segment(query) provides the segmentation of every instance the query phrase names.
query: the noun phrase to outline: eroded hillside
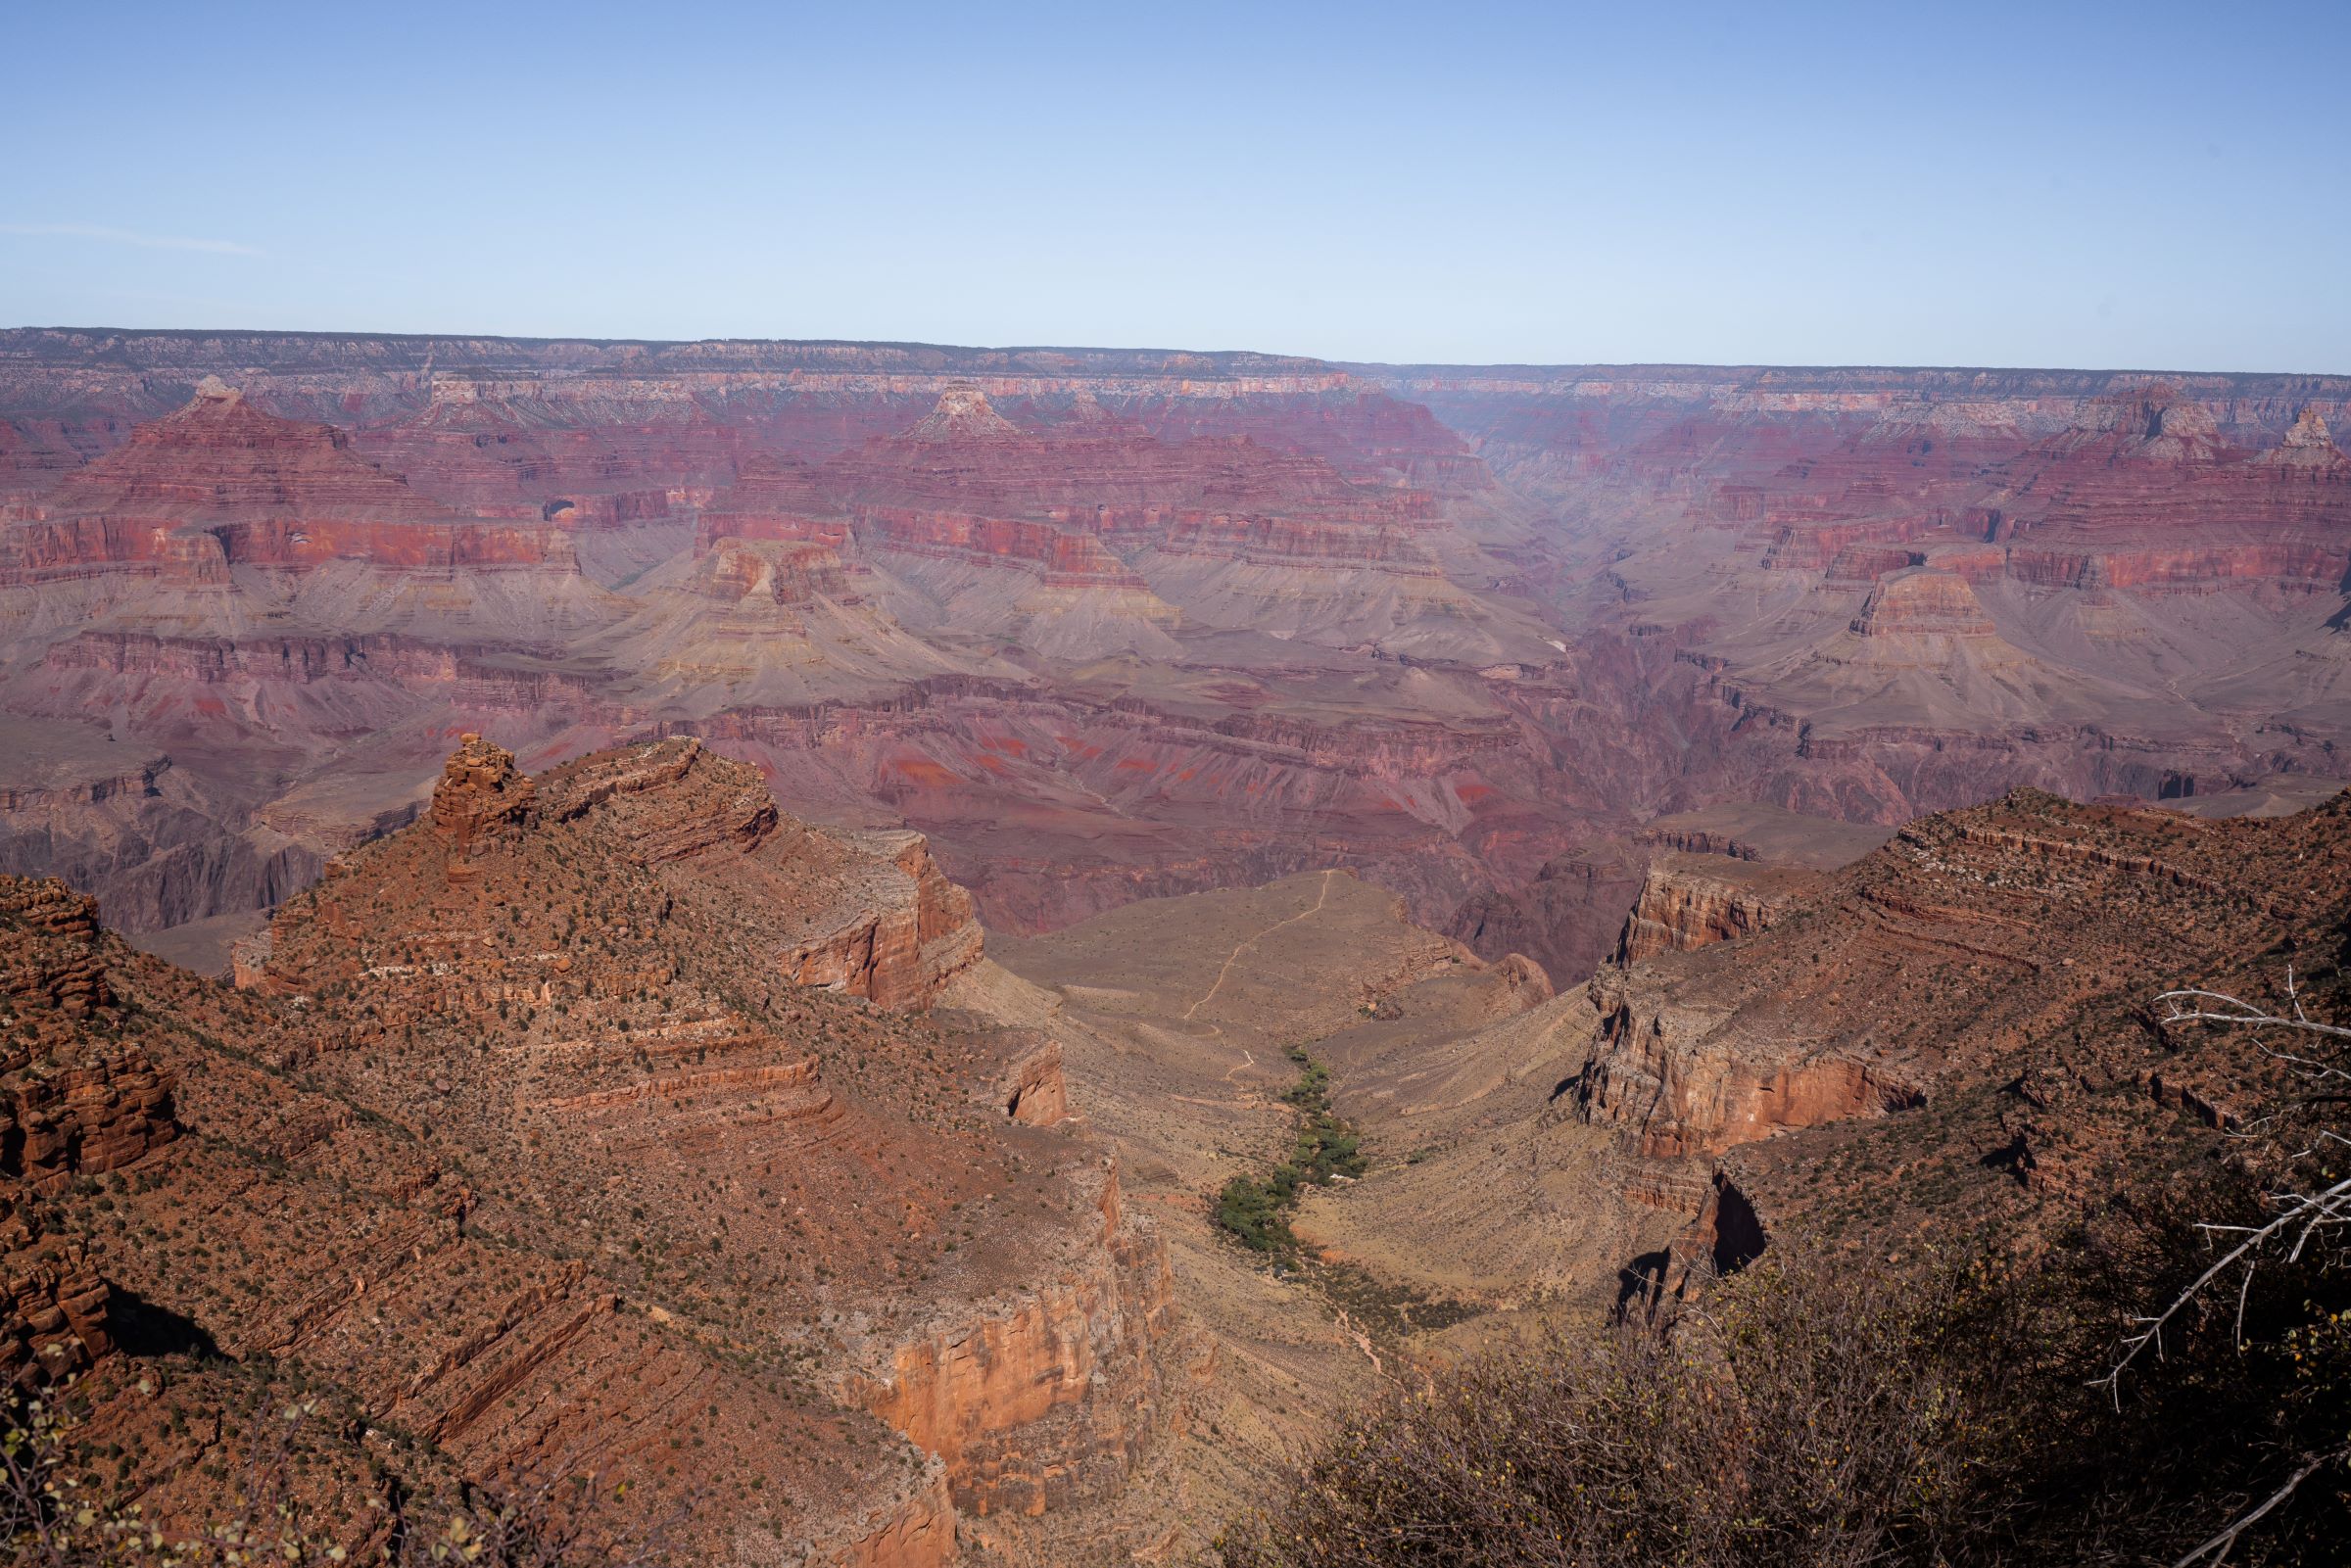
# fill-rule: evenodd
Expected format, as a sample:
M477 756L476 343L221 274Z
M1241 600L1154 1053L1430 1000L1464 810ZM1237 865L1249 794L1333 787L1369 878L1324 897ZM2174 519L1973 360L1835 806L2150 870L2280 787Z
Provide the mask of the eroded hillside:
M1781 819L1681 823L1621 923L1615 959L1564 984L1522 956L1492 962L1411 922L1400 897L1335 867L1242 890L1135 902L1045 937L985 937L915 834L815 829L779 810L760 774L688 737L634 743L533 776L471 736L447 760L421 821L339 857L238 951L234 986L172 968L103 931L91 901L53 881L5 883L7 1366L21 1382L75 1377L110 1490L175 1527L216 1511L293 1396L329 1412L299 1435L305 1505L355 1543L473 1484L552 1471L627 1481L638 1516L678 1508L696 1561L888 1564L1185 1561L1342 1410L1485 1346L1559 1342L1686 1293L1791 1237L1894 1251L1957 1235L2022 1248L2220 1153L2278 1064L2153 1020L2148 998L2179 983L2271 995L2296 964L2315 1006L2335 997L2351 863L2344 800L2286 816L2087 807L2034 791L1914 823L1844 868L1767 866ZM1315 1117L1349 1153L1299 1177L1276 1247L1245 1246L1220 1196L1281 1167Z
M1262 356L712 342L690 344L15 331L0 339L0 709L20 743L0 767L0 865L96 889L120 927L207 968L334 854L411 817L455 734L497 733L536 769L647 731L693 735L758 765L802 811L838 826L914 826L999 930L1045 931L1128 902L1343 865L1405 896L1416 922L1574 974L1607 956L1655 819L1764 807L1879 829L2029 784L2075 796L2194 796L2278 778L2339 777L2351 472L2334 441L2347 391L2334 379L1988 371L1345 367Z
M86 1369L93 1431L127 1453L112 1481L159 1522L198 1524L226 1504L220 1479L268 1437L266 1389L315 1391L336 1402L310 1483L366 1531L367 1497L519 1474L594 1473L631 1486L636 1512L683 1507L687 1542L711 1560L921 1565L955 1560L958 1518L1051 1516L1106 1497L1179 1425L1182 1347L1163 1242L1122 1203L1116 1163L1069 1123L1051 1041L981 1019L948 1025L920 1011L980 954L967 897L938 877L912 835L828 836L779 815L757 773L684 740L623 748L531 780L504 751L469 738L448 764L425 821L339 859L240 953L237 989L170 968L101 931L91 902L52 882L7 882L12 1371Z

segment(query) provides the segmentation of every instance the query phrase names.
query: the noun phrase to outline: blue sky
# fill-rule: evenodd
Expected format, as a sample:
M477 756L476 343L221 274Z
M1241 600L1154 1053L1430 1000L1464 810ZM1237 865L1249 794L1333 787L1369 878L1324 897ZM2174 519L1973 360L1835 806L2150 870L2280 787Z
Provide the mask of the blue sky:
M40 5L4 0L11 144L0 179L0 324L247 327L657 337L760 336L1231 348L1390 360L1866 362L2351 371L2351 3L1920 6L1021 6L1008 0L848 6Z

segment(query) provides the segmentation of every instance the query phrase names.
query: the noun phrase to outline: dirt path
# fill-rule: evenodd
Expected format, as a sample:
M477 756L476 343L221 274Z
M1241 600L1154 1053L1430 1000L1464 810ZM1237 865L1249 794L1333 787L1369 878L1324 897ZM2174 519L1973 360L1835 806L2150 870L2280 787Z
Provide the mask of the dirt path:
M1223 965L1216 979L1207 992L1190 1006L1182 1017L1183 1022L1191 1021L1200 1008L1213 999L1226 979L1232 967L1247 949L1281 927L1307 919L1319 912L1325 906L1331 878L1336 875L1335 869L1323 871L1319 898L1312 908L1277 922L1238 943Z
M1355 1321L1346 1310L1334 1305L1332 1308L1340 1331L1367 1359L1375 1375L1385 1376L1383 1364L1367 1332L1358 1327Z

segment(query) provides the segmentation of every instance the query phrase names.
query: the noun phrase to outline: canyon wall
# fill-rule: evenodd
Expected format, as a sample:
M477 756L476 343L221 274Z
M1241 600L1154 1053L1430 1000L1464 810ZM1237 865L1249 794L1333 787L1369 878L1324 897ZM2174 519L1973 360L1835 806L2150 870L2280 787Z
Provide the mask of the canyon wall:
M2194 792L2345 768L2343 586L2351 570L2351 471L2333 438L2351 387L2331 378L1871 369L1342 366L1267 356L874 346L20 331L0 335L0 422L11 463L0 542L0 713L43 729L6 823L0 865L75 876L134 929L193 925L277 903L346 844L406 819L455 735L495 734L538 765L629 736L690 733L757 764L784 797L846 826L913 828L999 928L1039 931L1128 901L1345 864L1407 895L1416 918L1577 974L1610 952L1649 819L1745 802L1885 827L2027 784L2082 797ZM93 751L122 744L170 761L168 809L83 799L125 771ZM810 974L855 987L880 931L811 932Z
M2351 794L2292 816L2209 822L2173 812L2082 805L2024 789L1991 805L1921 820L1866 858L1790 897L1758 931L1720 942L1667 948L1594 977L1582 998L1590 1043L1572 1085L1577 1117L1620 1140L1622 1189L1690 1221L1665 1263L1643 1264L1653 1294L1679 1294L1713 1254L1752 1256L1776 1224L1807 1221L1871 1230L1950 1202L2003 1210L2054 1197L2062 1206L2098 1203L2135 1148L2167 1134L2151 1106L2226 1130L2240 1097L2261 1094L2270 1064L2213 1034L2151 1027L2147 999L2168 986L2192 984L2262 993L2284 978L2263 956L2323 944L2351 885ZM1872 1162L1892 1162L1902 1183L1890 1191Z
M1765 927L1814 879L1802 874L1762 868L1745 860L1719 855L1675 855L1651 865L1620 932L1612 962L1623 968L1667 951L1688 950L1751 934Z
M768 1561L781 1546L810 1561L914 1568L957 1561L959 1519L1003 1516L999 1529L1104 1504L1179 1417L1160 1370L1176 1328L1168 1257L1150 1222L1123 1211L1107 1154L1070 1121L1058 1044L971 1015L937 1022L926 1004L979 955L968 896L939 876L913 833L817 831L779 812L759 774L685 738L622 747L531 775L499 746L462 736L413 826L344 850L239 953L234 990L133 952L98 926L95 903L57 884L0 879L0 980L16 1054L0 1074L0 1349L12 1379L99 1374L184 1342L216 1346L223 1370L284 1365L415 1436L427 1462L480 1481L590 1463L642 1489L649 1508L704 1491L686 1527L709 1561ZM865 916L911 938L876 951L867 991L799 983L795 919L834 920L868 893L900 901ZM195 1462L138 1479L159 1519L202 1519L221 1502ZM145 1421L129 1370L95 1393L106 1421ZM103 1204L41 1208L68 1181L104 1180ZM357 1441L320 1450L326 1474L367 1474ZM211 1452L231 1455L254 1434L228 1422ZM696 1475L663 1462L692 1438ZM175 1244L201 1213L201 1243Z

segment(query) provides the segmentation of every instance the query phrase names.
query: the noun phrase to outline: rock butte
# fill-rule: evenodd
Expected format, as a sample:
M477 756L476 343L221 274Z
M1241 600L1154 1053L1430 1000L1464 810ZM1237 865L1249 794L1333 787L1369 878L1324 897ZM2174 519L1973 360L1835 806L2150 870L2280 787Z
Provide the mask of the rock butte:
M661 1493L686 1485L653 1458L692 1435L698 1489L741 1496L730 1509L692 1517L698 1546L727 1555L741 1530L812 1545L821 1561L882 1565L952 1561L958 1514L1040 1516L1101 1496L1179 1424L1182 1355L1164 1243L1119 1202L1116 1163L1072 1123L1055 1042L965 1009L942 1026L924 1010L982 960L968 898L936 876L916 834L824 833L780 815L757 773L684 738L602 752L533 778L471 735L449 759L421 822L344 855L238 952L236 989L168 968L100 929L93 901L53 882L0 879L0 991L9 1001L0 1194L8 1219L6 1373L20 1378L107 1365L157 1314L230 1357L215 1378L186 1379L188 1400L223 1399L259 1357L349 1389L361 1422L399 1423L464 1470L490 1477L516 1463L597 1464ZM68 1183L136 1168L104 1221L40 1206ZM206 1194L235 1193L195 1253L137 1240L149 1220L177 1226ZM145 1476L155 1511L203 1505L201 1485ZM370 1474L357 1440L325 1455L338 1476ZM110 1404L94 1420L137 1427L164 1414Z

